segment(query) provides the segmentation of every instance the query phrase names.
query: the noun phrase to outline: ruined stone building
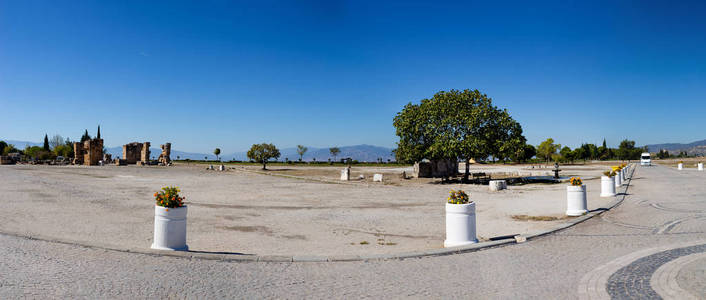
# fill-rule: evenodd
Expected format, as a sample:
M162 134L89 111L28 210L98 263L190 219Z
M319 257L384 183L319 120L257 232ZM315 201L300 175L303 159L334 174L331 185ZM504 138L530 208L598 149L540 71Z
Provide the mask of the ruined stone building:
M94 139L90 139L83 142L77 142L73 143L74 153L74 158L72 163L76 165L99 165L99 163L103 158L103 139L96 138Z
M162 151L158 159L158 162L163 165L169 165L171 160L170 161L171 143L166 143L160 146Z
M150 152L149 148L150 146L150 142L138 143L139 142L135 142L123 145L123 159L125 164L147 164L149 161Z

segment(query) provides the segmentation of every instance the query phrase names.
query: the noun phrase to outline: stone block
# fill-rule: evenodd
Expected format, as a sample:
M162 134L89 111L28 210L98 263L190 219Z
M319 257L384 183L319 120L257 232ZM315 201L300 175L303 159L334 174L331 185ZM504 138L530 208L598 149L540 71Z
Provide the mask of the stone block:
M383 174L374 174L373 178L373 182L383 182Z
M340 180L345 181L349 181L350 179L350 168L344 168L341 172Z
M505 180L492 180L490 181L489 182L489 190L492 191L498 191L503 190L507 188L507 184Z

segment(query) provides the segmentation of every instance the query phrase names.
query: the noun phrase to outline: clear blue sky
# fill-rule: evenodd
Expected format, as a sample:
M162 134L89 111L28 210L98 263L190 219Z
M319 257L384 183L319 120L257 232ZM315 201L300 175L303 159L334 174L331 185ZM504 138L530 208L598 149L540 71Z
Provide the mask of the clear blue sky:
M584 142L600 143L605 136L611 146L628 137L639 144L706 140L706 1L683 2L615 1L498 2L480 1L467 3L367 1L250 1L238 3L227 1L0 1L0 139L40 141L46 132L78 139L85 128L93 135L99 123L108 147L133 141L172 142L176 150L209 152L218 146L226 153L245 150L253 143L268 141L281 147L368 144L393 147L397 140L391 120L406 103L430 97L439 90L476 88L492 97L498 106L506 108L522 124L529 142L536 144L549 137L572 147Z

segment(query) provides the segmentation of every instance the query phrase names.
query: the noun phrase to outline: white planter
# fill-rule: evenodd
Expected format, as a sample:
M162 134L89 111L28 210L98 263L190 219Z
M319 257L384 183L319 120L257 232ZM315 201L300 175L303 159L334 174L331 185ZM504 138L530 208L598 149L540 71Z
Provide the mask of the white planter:
M454 204L446 203L445 209L446 211L446 239L444 242L444 247L450 247L467 245L477 243L476 230L475 203L461 204Z
M680 163L678 165L678 170L683 170L683 165L684 164Z
M703 171L703 163L698 163L697 167L698 169L698 171Z
M588 212L587 208L586 189L585 184L580 186L567 186L567 206L566 215L571 216L579 216L584 214Z
M154 240L151 249L168 250L180 250L185 251L189 249L186 243L187 209L186 205L178 208L168 208L160 206L155 206Z
M614 177L606 176L601 176L601 192L600 197L612 197L616 195L615 185L615 181Z
M615 177L614 175L615 185L616 188L622 186L622 179L620 175L620 171L619 173L618 171Z

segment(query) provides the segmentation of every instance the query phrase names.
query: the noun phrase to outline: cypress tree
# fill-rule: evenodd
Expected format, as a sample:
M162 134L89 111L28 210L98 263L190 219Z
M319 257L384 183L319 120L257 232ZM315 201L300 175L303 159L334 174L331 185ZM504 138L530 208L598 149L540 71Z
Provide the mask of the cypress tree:
M98 125L97 135L96 138L99 139L101 138L100 131L100 125Z
M86 140L90 140L91 138L87 131L87 130L86 128L85 132L81 138L81 143L85 142Z
M49 151L50 150L49 147L48 137L47 134L45 134L44 141L43 149L46 151Z

